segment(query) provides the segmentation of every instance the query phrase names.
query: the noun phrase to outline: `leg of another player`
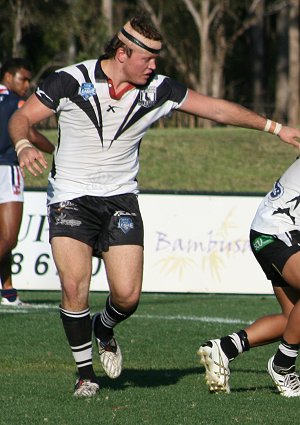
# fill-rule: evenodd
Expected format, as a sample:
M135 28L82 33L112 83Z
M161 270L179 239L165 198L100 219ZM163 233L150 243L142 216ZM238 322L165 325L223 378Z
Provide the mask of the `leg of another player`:
M268 366L268 371L276 386L281 395L288 397L300 397L300 380L295 371L296 367L296 361L298 356L300 340L300 301L299 297L293 309L291 310L281 342L274 356L269 359ZM300 294L300 252L297 252L288 259L283 269L282 273L284 280Z
M23 207L23 202L8 202L6 203L0 204L0 275L2 287L1 293L3 298L5 298L11 302L15 302L17 298L17 291L13 287L11 273L11 252L17 244L20 227L22 219Z
M298 291L298 301L300 297L300 252L298 252L291 256L286 263L283 269L283 276L286 281L294 288ZM284 339L292 344L300 344L300 305L299 300L291 312L285 331L283 335Z
M299 298L299 293L296 289L289 287L273 287L274 292L283 312L280 314L274 314L262 317L258 319L249 326L244 329L247 334L250 348L270 343L278 340L282 337L286 327L289 316Z
M299 296L298 292L294 289L289 287L274 287L274 291L282 310L282 314L277 314L261 317L249 326L239 331L218 339L208 341L200 347L198 353L200 356L201 362L204 366L206 370L205 378L211 392L230 392L229 381L230 373L229 362L236 358L241 353L247 351L252 347L270 343L280 339L284 332L290 314Z

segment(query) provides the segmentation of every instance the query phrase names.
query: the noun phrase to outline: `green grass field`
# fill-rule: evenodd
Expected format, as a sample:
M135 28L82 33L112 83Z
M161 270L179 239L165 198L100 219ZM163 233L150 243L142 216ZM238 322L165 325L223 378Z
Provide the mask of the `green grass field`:
M60 322L58 310L60 294L56 292L21 292L22 298L31 302L35 308L15 310L0 306L1 331L0 336L1 358L0 425L99 425L152 425L289 424L298 422L298 399L285 399L278 394L266 371L267 361L276 348L277 344L256 348L232 362L231 395L210 395L204 383L204 371L195 353L202 342L240 329L259 316L279 310L273 296L161 294L143 294L139 309L132 318L118 326L116 334L122 348L124 359L124 370L120 378L113 381L106 377L100 367L94 346L95 371L100 378L101 391L96 398L89 400L75 400L72 395L75 378L75 365ZM284 144L276 137L254 131L231 128L215 128L210 130L200 129L151 129L143 141L140 155L141 165L139 180L141 190L155 190L264 193L270 189L273 183L296 156L296 150ZM92 313L103 307L107 294L91 293L90 303ZM46 173L36 179L27 174L25 187L46 187ZM48 136L54 141L56 131L47 131Z
M289 424L298 422L299 399L284 399L277 392L266 371L267 361L276 348L277 344L256 348L241 356L231 363L231 394L218 395L209 393L204 383L204 369L200 364L196 352L200 344L209 338L216 337L238 330L260 315L278 311L277 303L272 296L165 294L143 294L139 308L134 316L118 326L116 333L124 355L124 371L116 381L105 377L98 361L96 347L94 347L94 364L101 388L98 396L92 399L74 399L72 392L75 379L75 369L72 356L64 335L58 312L59 292L22 292L22 299L32 302L33 308L14 310L8 307L0 307L1 333L1 360L0 425L80 425L84 424L129 425L157 425L272 424ZM106 293L91 293L90 304L93 313L104 305Z
M140 152L140 171L138 179L141 190L192 191L227 192L240 192L263 193L269 191L274 182L299 153L296 149L281 142L279 138L262 132L236 128L217 127L210 129L150 129L142 142ZM36 179L27 173L26 182L26 187L45 187L47 183L47 171ZM44 132L54 143L56 139L56 131L52 130ZM51 159L48 155L49 168L51 164Z

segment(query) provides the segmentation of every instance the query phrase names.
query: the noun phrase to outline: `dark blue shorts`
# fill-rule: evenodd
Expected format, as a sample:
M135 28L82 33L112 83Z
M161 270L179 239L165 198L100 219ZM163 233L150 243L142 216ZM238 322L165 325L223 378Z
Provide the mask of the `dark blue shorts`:
M87 244L93 248L93 256L100 258L102 252L108 251L110 246L129 245L136 245L143 246L144 242L144 236L143 223L138 204L137 196L133 194L126 194L107 197L85 196L62 202L49 205L48 210L49 232L49 240L58 236L66 236L78 240Z
M266 275L267 279L271 280L273 286L283 287L290 286L284 279L282 275L282 271L288 259L294 254L300 251L300 232L296 230L291 231L281 235L270 235L264 234L251 230L250 233L250 245L253 253L260 265Z

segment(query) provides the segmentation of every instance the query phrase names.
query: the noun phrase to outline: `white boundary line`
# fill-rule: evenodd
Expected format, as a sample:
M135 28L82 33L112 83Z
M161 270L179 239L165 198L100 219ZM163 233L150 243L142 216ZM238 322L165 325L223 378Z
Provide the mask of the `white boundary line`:
M135 314L131 317L134 318L147 319L168 320L190 321L195 321L209 323L226 323L230 324L251 323L251 322L245 320L239 319L235 319L218 317L214 317L202 316L203 317L195 316L187 316L179 315L173 316L151 315L143 315Z
M197 316L190 316L180 315L172 316L141 314L133 314L132 318L140 319L153 320L172 321L176 320L181 321L188 321L210 323L240 324L251 323L251 322L244 320L240 319L226 318L221 317ZM13 314L26 314L31 312L34 310L54 310L59 311L58 305L48 304L31 304L30 307L0 307L0 314L4 314L8 313Z
M21 313L22 314L26 314L31 312L34 310L55 310L59 311L59 307L57 303L57 305L49 304L30 304L30 306L23 306L17 307L19 306L14 307L6 306L0 306L0 314L12 313L12 314L16 313L17 314Z

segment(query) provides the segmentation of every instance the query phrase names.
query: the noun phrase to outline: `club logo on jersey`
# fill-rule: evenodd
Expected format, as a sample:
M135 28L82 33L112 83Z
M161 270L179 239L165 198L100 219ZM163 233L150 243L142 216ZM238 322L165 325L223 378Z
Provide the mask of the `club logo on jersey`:
M120 228L124 234L127 234L130 230L134 229L134 224L132 218L128 216L121 216L119 219L118 226L119 230Z
M149 108L155 104L156 100L156 87L148 87L147 89L143 90L140 91L139 105L140 105L146 108Z
M279 181L280 180L276 181L271 192L269 193L269 197L273 200L275 200L279 198L283 195L284 191L284 189Z
M96 94L96 91L94 85L91 83L84 82L81 86L80 86L78 94L83 97L83 98L86 102L88 99Z

